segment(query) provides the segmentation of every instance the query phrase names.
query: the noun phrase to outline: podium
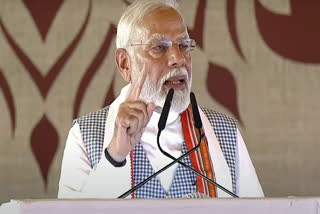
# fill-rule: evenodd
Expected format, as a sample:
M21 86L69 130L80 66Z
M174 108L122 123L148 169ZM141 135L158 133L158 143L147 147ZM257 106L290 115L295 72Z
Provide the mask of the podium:
M230 199L184 199L123 199L119 200L93 199L76 199L64 200L58 199L36 200L10 200L12 201L1 205L0 210L0 214L58 214L65 214L69 213L82 214L88 213L99 214L113 213L118 214L139 214L143 213L162 214L208 214L216 213L233 214L248 214L253 213L258 214L296 214L313 214L320 213L320 198L252 198Z

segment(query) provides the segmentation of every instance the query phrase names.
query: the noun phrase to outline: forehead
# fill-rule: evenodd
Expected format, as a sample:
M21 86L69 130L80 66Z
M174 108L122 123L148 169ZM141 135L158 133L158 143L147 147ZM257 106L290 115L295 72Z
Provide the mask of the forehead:
M146 29L147 36L147 40L157 35L161 35L166 38L172 40L176 40L177 38L186 37L187 35L187 29L185 24L184 21L180 15L175 9L171 8L166 8L156 9L149 14L145 16L142 23L144 28Z

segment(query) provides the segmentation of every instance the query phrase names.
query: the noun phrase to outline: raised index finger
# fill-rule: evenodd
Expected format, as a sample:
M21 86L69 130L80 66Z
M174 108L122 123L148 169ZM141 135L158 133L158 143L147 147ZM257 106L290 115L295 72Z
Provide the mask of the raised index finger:
M141 90L142 88L148 73L148 69L147 69L145 64L144 63L142 70L139 75L137 82L131 87L131 90L129 94L128 99L129 100L133 101L138 100L139 96L140 96Z

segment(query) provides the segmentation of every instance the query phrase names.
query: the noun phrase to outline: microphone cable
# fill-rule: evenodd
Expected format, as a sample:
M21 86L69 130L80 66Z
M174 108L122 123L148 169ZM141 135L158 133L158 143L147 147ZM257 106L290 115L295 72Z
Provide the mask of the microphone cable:
M161 145L159 140L161 132L158 132L157 141L158 146L160 151L166 156L175 161L171 162L171 163L175 163L177 162L187 168L193 172L197 175L203 178L207 181L211 183L222 190L230 195L235 198L239 198L239 196L238 196L224 187L219 184L206 176L200 173L191 167L180 161L182 158L186 156L189 152L186 153L182 156L177 159L162 149ZM203 139L204 135L201 135L199 138L199 143L192 149L189 151L194 151L199 147L202 142L202 137ZM199 133L201 133L201 129L198 129Z
M160 132L165 128L167 119L169 112L170 108L174 93L174 90L172 89L171 88L168 92L162 111L160 117L158 124L158 127ZM139 188L150 180L154 177L162 172L168 168L181 159L188 155L188 154L185 154L179 158L168 164L164 167L138 184L121 195L117 198L124 198ZM189 152L189 154L191 153L195 150Z
M153 174L147 178L142 181L138 184L124 193L117 198L120 198L118 199L125 198L133 192L142 186L154 177L156 176L170 167L174 164L178 162L184 158L185 157L189 155L193 152L200 147L200 143L197 145L189 151L184 154L178 158L174 160L170 163L165 166L158 171ZM201 142L204 136L203 134L200 138Z

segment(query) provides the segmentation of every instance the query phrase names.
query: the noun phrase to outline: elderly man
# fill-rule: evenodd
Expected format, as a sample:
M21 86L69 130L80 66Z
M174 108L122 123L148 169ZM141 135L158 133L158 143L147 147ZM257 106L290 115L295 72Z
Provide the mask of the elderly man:
M174 94L166 128L162 133L160 140L163 150L177 158L189 150L198 143L192 120L192 112L189 106L192 77L192 67L190 51L195 47L195 41L189 38L186 25L174 1L156 1L149 0L135 2L126 9L118 24L117 41L117 49L115 55L117 67L123 78L130 84L123 88L120 94L112 104L99 111L77 119L70 131L66 144L62 166L58 197L63 198L74 197L116 198L126 191L173 161L161 153L157 145L157 125L163 105L169 89L174 89ZM200 149L181 161L195 169L241 197L263 197L263 192L242 138L233 120L221 114L201 107L200 113L206 138L205 143ZM136 198L158 198L181 197L195 193L199 193L213 197L229 197L229 195L214 186L179 163L172 166L152 179L128 196Z

